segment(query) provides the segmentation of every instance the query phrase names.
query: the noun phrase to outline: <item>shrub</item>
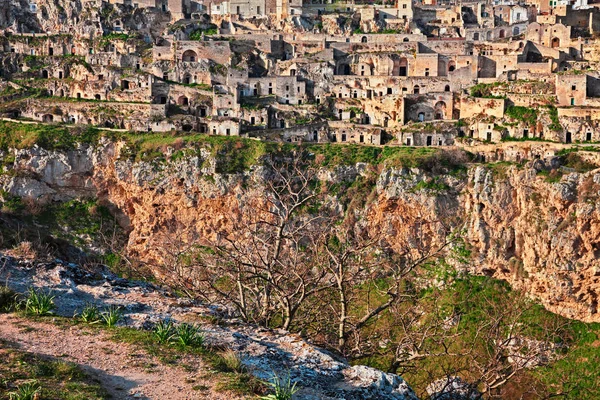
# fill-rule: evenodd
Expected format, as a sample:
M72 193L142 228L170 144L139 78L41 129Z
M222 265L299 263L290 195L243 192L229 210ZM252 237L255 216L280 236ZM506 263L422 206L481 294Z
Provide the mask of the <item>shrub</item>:
M40 392L40 388L39 384L35 381L31 381L23 384L18 387L16 391L9 393L9 400L31 400L38 399L38 393Z
M118 323L122 316L122 313L120 307L114 306L109 306L105 311L101 313L101 318L105 325L110 328L115 326Z
M286 379L281 379L275 374L270 382L263 382L267 385L271 387L274 393L261 397L261 399L266 400L291 400L294 394L300 390L296 387L297 383L292 384L291 379L289 375Z
M55 296L30 288L24 305L25 311L28 314L40 316L51 314L51 313L55 308L54 300Z
M199 347L203 346L204 342L204 336L201 331L200 328L195 325L191 324L184 324L179 325L176 329L175 341L179 344L184 347Z

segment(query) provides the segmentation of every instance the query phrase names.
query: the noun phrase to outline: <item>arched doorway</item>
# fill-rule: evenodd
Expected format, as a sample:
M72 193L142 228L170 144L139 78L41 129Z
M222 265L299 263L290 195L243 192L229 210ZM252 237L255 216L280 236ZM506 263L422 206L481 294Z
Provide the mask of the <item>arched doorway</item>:
M402 57L399 62L399 76L407 76L408 70L408 62L407 58L403 57Z
M446 103L442 101L438 101L435 105L435 119L439 119L440 120L445 118L446 112Z
M366 36L364 36L361 38L361 42L363 43L367 43L368 40Z
M519 27L515 26L513 29L513 36L519 35L520 32Z
M560 47L560 39L556 37L553 37L551 41L551 46L552 48L556 48Z
M191 50L187 50L183 53L182 57L182 61L185 62L196 62L197 60L197 55L195 51Z
M453 60L448 63L448 72L452 72L456 69L456 65L455 60L454 62Z
M49 114L46 114L42 116L42 122L48 123L53 122L53 115Z
M505 38L506 33L505 33L504 29L501 29L499 32L499 38Z
M42 78L47 79L49 76L49 74L47 70L43 70L42 73Z
M417 85L415 85L413 89L413 94L419 94L420 92L420 87Z
M177 101L177 104L181 106L186 106L190 103L189 102L188 98L184 96L180 96Z

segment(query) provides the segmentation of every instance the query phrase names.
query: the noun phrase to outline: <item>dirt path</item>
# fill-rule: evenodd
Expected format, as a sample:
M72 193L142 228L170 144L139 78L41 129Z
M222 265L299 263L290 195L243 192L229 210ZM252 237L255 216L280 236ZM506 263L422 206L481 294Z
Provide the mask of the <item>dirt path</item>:
M197 358L182 360L189 366L195 367L185 369L181 366L169 366L162 364L154 357L132 345L111 341L104 333L94 333L78 326L64 328L48 323L31 321L12 314L0 314L0 338L25 351L53 357L58 357L62 360L76 363L93 378L97 379L105 390L115 399L129 399L133 398L169 400L192 399L236 399L229 393L217 393L210 389L217 383L206 376L207 372Z

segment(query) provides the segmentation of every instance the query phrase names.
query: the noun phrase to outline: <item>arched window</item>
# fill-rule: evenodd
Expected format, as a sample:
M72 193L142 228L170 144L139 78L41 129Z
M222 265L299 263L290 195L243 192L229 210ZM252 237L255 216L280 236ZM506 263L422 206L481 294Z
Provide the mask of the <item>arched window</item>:
M450 92L450 85L445 85L444 91L446 92Z
M363 43L367 43L367 39L368 40L366 36L364 36L361 38L361 42Z

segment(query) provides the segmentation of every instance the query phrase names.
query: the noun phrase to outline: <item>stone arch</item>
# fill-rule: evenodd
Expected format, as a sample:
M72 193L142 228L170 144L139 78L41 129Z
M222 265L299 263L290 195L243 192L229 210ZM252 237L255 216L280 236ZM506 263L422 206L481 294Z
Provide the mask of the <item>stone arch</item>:
M185 73L183 77L183 83L186 84L191 84L192 82L192 78L190 74L189 73Z
M445 85L444 91L446 92L450 92L450 85Z
M361 39L362 44L363 43L367 43L368 42L368 38L365 36L364 35Z
M434 110L435 108L435 119L445 119L446 111L446 103L443 101L438 101L435 105Z
M452 60L448 62L448 72L453 72L456 68L456 62L453 60Z
M420 93L420 89L419 85L415 85L413 89L413 94L418 94Z
M197 62L198 58L197 54L195 51L191 50L187 50L183 53L182 57L182 61L185 62Z
M557 37L555 37L551 39L551 48L556 48L560 47L560 39Z
M506 34L505 30L503 29L502 28L499 32L498 37L501 38L505 38Z
M409 42L409 38L408 37L404 37L403 40L403 42Z
M42 117L42 122L48 123L53 121L54 118L52 114L44 114Z
M185 106L189 105L189 100L185 95L184 97L183 95L179 97L177 101L177 104L181 106Z

